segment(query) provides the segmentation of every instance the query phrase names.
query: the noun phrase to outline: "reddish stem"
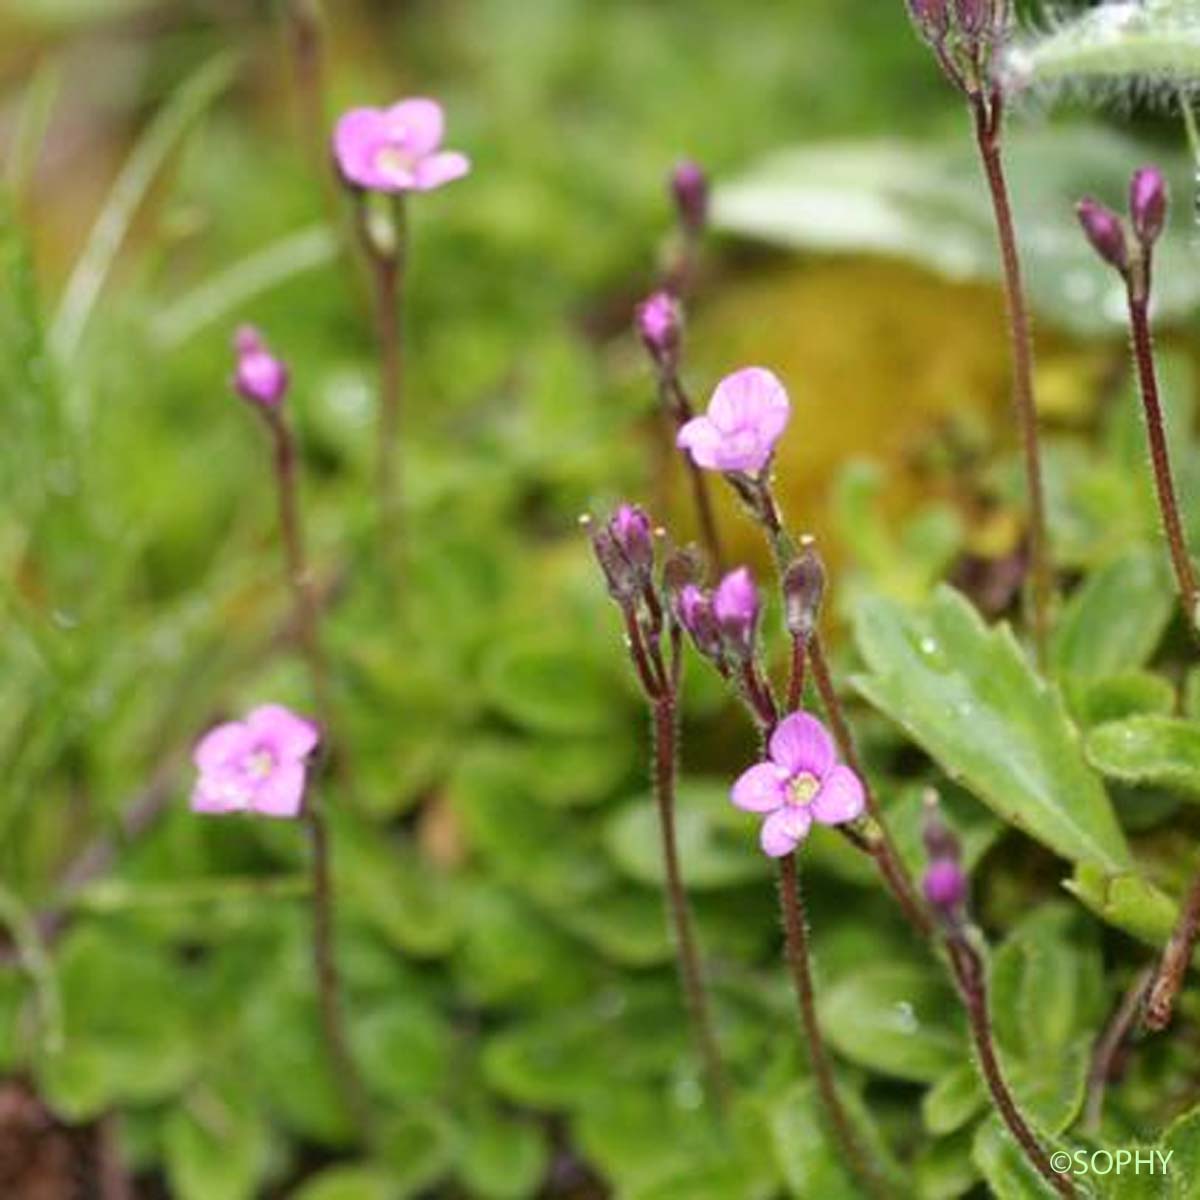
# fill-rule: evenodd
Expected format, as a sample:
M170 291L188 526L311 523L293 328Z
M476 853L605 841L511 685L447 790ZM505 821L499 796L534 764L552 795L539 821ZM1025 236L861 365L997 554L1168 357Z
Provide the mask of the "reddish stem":
M1029 510L1029 535L1032 584L1032 616L1034 643L1038 664L1044 669L1047 663L1050 614L1053 591L1048 542L1037 413L1034 391L1031 325L1024 290L1018 244L1000 146L1004 100L994 91L988 99L979 93L970 96L976 141L990 194L1001 255L1013 370L1013 401L1022 446Z

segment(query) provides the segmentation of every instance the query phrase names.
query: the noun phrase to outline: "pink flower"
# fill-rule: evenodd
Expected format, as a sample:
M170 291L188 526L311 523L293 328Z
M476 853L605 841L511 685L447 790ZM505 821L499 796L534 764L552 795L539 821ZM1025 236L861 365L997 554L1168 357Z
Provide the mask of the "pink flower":
M466 175L470 169L469 159L461 153L440 150L444 129L443 109L435 100L412 98L401 101L386 109L358 108L345 113L337 123L333 140L334 155L340 171L347 182L359 188L390 193L432 190Z
M286 365L271 353L258 330L250 326L243 326L235 334L234 347L237 358L233 382L234 389L247 401L273 409L282 402L288 389L290 376Z
M209 731L195 748L193 760L200 774L191 797L191 809L197 813L218 814L249 812L276 818L294 818L300 814L306 779L306 760L320 740L317 726L280 705L266 705L253 709L244 721L222 724Z
M770 857L783 857L793 852L807 835L814 819L821 824L836 825L855 820L864 811L865 799L862 783L852 769L837 762L833 740L819 720L799 711L783 719L770 738L768 759L749 768L736 780L730 795L735 806L747 811L766 815L760 838L763 851Z
M788 422L790 405L786 391L774 373L759 367L749 367L727 376L715 389L706 414L692 419L681 428L677 437L677 446L688 451L698 467L719 471L760 471L768 464L776 444Z

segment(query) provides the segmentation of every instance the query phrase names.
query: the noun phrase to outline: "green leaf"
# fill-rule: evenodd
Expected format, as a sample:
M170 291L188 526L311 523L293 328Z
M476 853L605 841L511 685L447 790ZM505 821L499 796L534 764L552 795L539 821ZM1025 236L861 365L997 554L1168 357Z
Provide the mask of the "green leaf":
M1200 77L1200 18L1190 0L1150 0L1144 5L1108 3L1066 22L1044 35L1025 39L1007 52L1004 67L1014 86L1021 87L1084 78L1147 80L1155 84L1166 82L1185 84Z
M41 1090L56 1110L73 1120L86 1120L116 1103L150 1103L167 1098L183 1084L197 1064L199 1046L181 998L189 992L184 979L151 945L105 935L93 927L81 926L70 934L60 949L58 963L66 1044L61 1052L43 1051L37 1065Z
M1066 679L1065 688L1073 715L1084 729L1141 714L1168 715L1174 710L1176 702L1175 690L1169 680L1146 671L1136 671L1093 680Z
M332 1166L307 1180L293 1195L292 1200L398 1200L402 1193L392 1175L382 1168L366 1164Z
M1055 1188L1037 1172L1002 1125L998 1117L993 1116L981 1125L976 1134L973 1149L973 1158L997 1200L1053 1200L1059 1195Z
M914 1173L918 1196L923 1200L954 1200L971 1190L980 1175L971 1157L973 1131L964 1129L953 1136L941 1138L920 1150L914 1165Z
M993 216L971 140L957 136L941 144L906 143L895 138L825 143L775 153L717 190L713 217L719 228L737 235L793 249L895 255L954 279L1000 277ZM1082 194L1115 200L1128 189L1129 163L1140 161L1140 145L1100 125L1079 123L1069 129L1012 127L1006 137L1006 162L1030 296L1036 308L1060 324L1087 333L1124 326L1123 288L1074 227L1073 206ZM1192 266L1188 205L1180 205L1159 248L1163 274L1156 277L1155 295L1167 320L1188 314L1200 298L1200 283ZM1155 156L1179 195L1189 194L1191 166L1185 155Z
M380 1158L388 1169L397 1200L416 1196L426 1192L451 1170L453 1159L452 1131L445 1116L436 1109L420 1107L384 1121L379 1131Z
M765 878L770 872L757 846L756 834L743 815L729 803L728 783L687 778L679 783L676 811L676 828L683 879L689 889L717 889ZM665 881L658 811L653 794L645 793L615 812L607 825L605 844L616 866L630 878L660 889Z
M1139 715L1099 726L1089 733L1086 743L1087 757L1101 772L1125 782L1174 789L1190 798L1200 799L1200 721L1157 715Z
M172 1195L181 1200L251 1200L259 1194L259 1186L269 1164L269 1137L264 1123L244 1089L223 1082L219 1088L197 1087L167 1113L163 1133L166 1168Z
M946 984L936 975L913 964L869 962L822 990L819 996L821 1022L829 1042L845 1057L875 1072L921 1083L934 1083L963 1060L966 1050L961 1025L957 1020L960 1009Z
M1093 572L1072 595L1056 623L1050 652L1057 674L1071 674L1093 680L1142 667L1154 652L1172 615L1175 603L1161 550L1140 546Z
M987 1103L987 1094L974 1063L964 1062L952 1067L923 1095L921 1107L922 1119L926 1129L931 1133L940 1137L958 1130L974 1117Z
M562 736L598 735L628 722L630 708L613 674L576 646L548 641L544 635L530 635L500 644L485 664L480 682L481 691L496 709L515 722L535 731Z
M1170 898L1141 876L1130 873L1109 874L1089 864L1078 864L1073 878L1064 882L1064 887L1104 920L1156 948L1161 946L1171 934L1176 918L1177 908Z
M1115 871L1130 867L1130 853L1104 789L1086 763L1059 694L1035 675L1006 625L988 629L966 600L954 590L941 586L923 612L909 613L881 597L863 599L855 615L856 637L870 674L854 680L863 695L907 732L953 778L986 802L997 814L1064 857Z
M355 1020L351 1028L351 1044L369 1088L389 1101L416 1100L439 1093L448 1079L451 1049L450 1031L437 1009L421 1002L414 996L399 995L381 1008Z
M840 1146L830 1137L814 1081L806 1080L797 1084L772 1104L769 1121L773 1145L790 1195L800 1200L819 1197L823 1200L861 1200L865 1186L854 1174ZM895 1195L910 1195L910 1183L889 1153L872 1120L857 1095L841 1089L840 1093L848 1116L867 1152Z
M505 1117L480 1106L469 1115L456 1137L457 1174L472 1195L482 1200L522 1200L537 1193L549 1161L549 1151L544 1137L534 1124Z

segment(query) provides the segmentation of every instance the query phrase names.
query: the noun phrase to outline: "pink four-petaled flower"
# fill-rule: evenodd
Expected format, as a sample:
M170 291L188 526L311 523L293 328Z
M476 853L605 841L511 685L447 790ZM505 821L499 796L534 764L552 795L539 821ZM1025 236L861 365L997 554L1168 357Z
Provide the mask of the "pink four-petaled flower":
M319 742L318 726L280 705L266 705L253 709L244 720L222 724L209 731L196 746L193 757L199 776L191 797L191 808L197 813L218 814L249 812L274 818L295 818L301 811L306 779L306 761Z
M769 462L776 443L787 425L790 409L788 395L781 382L771 371L758 367L748 367L727 376L715 389L706 414L690 419L678 432L677 445L688 452L698 467L720 471L760 472Z
M348 111L338 120L333 139L334 155L341 173L349 183L363 189L391 193L432 190L468 174L471 164L464 154L440 149L444 131L444 111L436 101L424 97L401 100L387 109L359 108Z
M862 783L852 769L838 762L833 741L821 722L806 713L795 713L783 719L770 738L768 759L746 770L733 785L731 799L738 808L767 816L761 831L761 847L768 856L777 858L792 853L807 835L813 821L832 826L857 819L864 811L865 799Z

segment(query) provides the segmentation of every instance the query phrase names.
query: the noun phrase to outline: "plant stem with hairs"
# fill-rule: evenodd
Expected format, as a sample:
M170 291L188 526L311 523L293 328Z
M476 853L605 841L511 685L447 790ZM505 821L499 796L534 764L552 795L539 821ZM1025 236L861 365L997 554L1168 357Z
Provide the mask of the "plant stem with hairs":
M386 561L393 562L403 559L403 483L402 438L404 375L404 288L407 259L407 210L402 195L388 198L386 211L371 207L377 198L365 194L358 196L356 214L360 241L370 270L374 294L377 345L380 358L379 375L379 419L376 452L376 483L380 536Z
M1148 313L1149 291L1148 282L1139 281L1140 272L1129 272L1126 277L1133 352L1136 367L1159 509L1180 602L1188 628L1195 632L1200 611L1200 597L1195 570L1187 546L1179 509L1171 464L1155 363Z
M882 1200L890 1194L871 1156L864 1148L850 1121L838 1094L831 1064L820 1029L817 1015L805 913L796 856L792 854L779 859L779 895L785 938L785 950L798 1005L801 1032L824 1112L828 1117L832 1133L852 1171L859 1176L872 1195Z
M977 91L969 97L977 147L989 190L1001 256L1010 341L1013 377L1012 393L1022 451L1027 493L1031 571L1031 612L1035 650L1039 667L1046 669L1050 616L1054 588L1050 561L1038 425L1033 376L1033 350L1030 318L1024 289L1018 245L1000 144L1004 109L1004 95L994 87L986 94Z
M1076 1191L1070 1180L1053 1170L1047 1156L1020 1110L1004 1076L995 1048L989 1009L985 965L962 928L953 928L948 932L945 943L953 975L964 1003L980 1069L993 1102L1010 1134L1032 1166L1064 1197L1075 1197Z
M1164 1029L1170 1021L1175 1002L1184 980L1200 930L1200 872L1197 872L1190 885L1179 920L1165 948L1147 992L1143 1019L1147 1028L1156 1031Z
M699 1047L712 1098L718 1111L724 1113L728 1106L728 1086L709 1008L707 992L680 867L676 831L677 733L678 729L677 698L672 688L653 703L655 799L659 819L668 905L677 951L680 977L689 1014Z
M312 846L312 877L313 963L323 1030L335 1073L348 1112L361 1135L370 1136L371 1114L364 1086L350 1049L333 940L334 904L329 841L323 813L310 799L303 810ZM292 592L319 717L327 737L332 731L328 673L318 630L317 609L308 568L298 497L297 463L294 440L283 415L272 409L260 409L273 438L281 536L284 545L288 582ZM339 746L335 752L335 762L344 765Z

